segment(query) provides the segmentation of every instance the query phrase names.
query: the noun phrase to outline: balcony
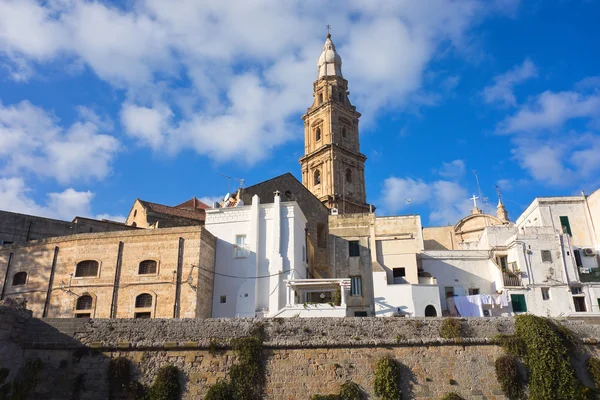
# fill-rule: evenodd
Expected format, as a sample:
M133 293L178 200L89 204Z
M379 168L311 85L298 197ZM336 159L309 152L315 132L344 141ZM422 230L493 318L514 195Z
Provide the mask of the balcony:
M522 285L521 273L519 272L503 272L502 274L503 276L503 280L504 286L509 287L521 287Z
M579 277L581 282L600 282L600 269L598 268L591 269L589 268L579 268Z

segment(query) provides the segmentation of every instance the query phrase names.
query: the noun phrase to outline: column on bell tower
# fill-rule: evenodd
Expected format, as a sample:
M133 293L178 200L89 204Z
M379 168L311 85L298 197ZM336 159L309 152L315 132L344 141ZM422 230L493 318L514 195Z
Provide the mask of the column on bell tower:
M305 154L300 160L302 168L302 180L304 185L329 208L336 208L341 213L368 212L370 207L366 202L366 192L364 176L364 165L366 158L360 151L358 123L360 116L348 98L348 83L342 76L342 61L328 33L322 53L318 61L318 79L313 83L314 102L303 116L305 132Z

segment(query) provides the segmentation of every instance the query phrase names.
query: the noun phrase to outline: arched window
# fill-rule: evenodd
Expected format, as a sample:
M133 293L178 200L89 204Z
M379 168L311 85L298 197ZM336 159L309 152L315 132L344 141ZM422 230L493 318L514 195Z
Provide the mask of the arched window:
M346 172L346 179L347 183L352 183L352 173L351 169L347 169Z
M314 173L314 185L319 185L321 182L320 171L318 170L317 169Z
M135 307L138 308L148 308L152 307L153 299L152 300L152 295L145 293L137 296L135 302Z
M343 103L344 99L343 94L344 93L340 91L339 94L339 101Z
M346 137L346 131L347 133L346 127L343 127L342 130L342 136L345 137Z
M156 274L157 270L157 262L153 260L145 260L141 262L140 261L139 267L138 274Z
M319 102L319 104L322 104L323 102L323 94L321 93L319 93L319 98L318 96Z
M92 308L93 302L93 298L89 295L83 295L77 299L76 308L76 310L91 310Z
M137 226L136 222L134 222L130 225L133 227L137 227Z
M134 211L133 217L136 217L137 213L137 209L135 210Z
M76 267L75 277L96 277L98 274L99 263L94 260L86 260L78 263Z
M320 141L321 139L321 129L319 128L317 128L315 132L315 137L316 141Z
M425 309L425 316L428 317L435 317L437 316L437 312L434 306L432 305L428 305Z
M12 285L14 286L25 285L27 280L27 273L25 272L17 272L13 277Z

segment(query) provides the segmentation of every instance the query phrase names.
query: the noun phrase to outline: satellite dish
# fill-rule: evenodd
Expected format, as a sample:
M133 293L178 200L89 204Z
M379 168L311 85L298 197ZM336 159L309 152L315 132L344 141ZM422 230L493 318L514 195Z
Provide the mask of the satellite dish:
M228 193L224 196L223 201L225 201L229 200L230 196L230 193Z

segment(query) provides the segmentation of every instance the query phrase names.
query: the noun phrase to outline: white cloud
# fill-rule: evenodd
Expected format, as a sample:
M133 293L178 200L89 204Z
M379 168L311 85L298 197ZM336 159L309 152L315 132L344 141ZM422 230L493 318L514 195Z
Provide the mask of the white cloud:
M6 0L0 4L0 51L9 62L8 68L15 79L27 79L41 63L57 63L89 67L99 78L127 91L121 119L128 133L149 147L163 151L163 147L173 152L189 147L220 161L238 158L253 162L265 157L277 146L294 138L289 122L299 124L297 117L311 102L311 82L316 78L316 63L324 38L323 15L330 15L334 38L344 62L344 74L349 81L353 101L374 121L376 113L385 108L412 107L419 104L436 104L438 97L423 88L422 76L431 61L451 48L464 52L468 47L470 30L491 13L513 12L519 2L515 0L482 0L390 1L376 4L357 0L325 2L320 8L308 7L301 1L266 1L250 3L244 0L221 2L190 0L167 2L160 0L141 0L119 7L107 3L78 0L41 2L30 0ZM457 78L442 84L453 86Z
M538 75L537 68L531 60L525 59L522 64L514 67L510 70L503 74L499 75L494 78L494 84L484 88L483 93L484 100L488 103L499 103L506 106L517 106L517 101L513 91L514 86Z
M439 175L445 178L454 179L462 177L465 173L466 169L464 161L459 159L448 162L443 162L441 168L437 171Z
M223 195L221 196L204 196L199 198L200 201L212 207L215 202L219 202L220 203L223 199Z
M405 212L410 209L411 205L425 205L429 207L430 213L428 217L430 224L453 225L468 214L471 207L467 190L458 183L452 181L440 180L429 182L407 178L390 177L385 180L380 200L386 213L396 213L401 211ZM410 206L405 200L410 198Z
M122 215L113 215L105 213L101 214L97 214L94 219L102 220L106 220L125 223L124 222L126 221L127 217Z
M535 132L545 130L555 130L561 128L569 120L579 118L589 119L596 124L600 119L600 93L596 93L587 95L571 91L557 92L547 91L532 99L528 104L523 106L513 115L507 118L499 127L499 131L503 133L530 132Z
M79 192L71 188L67 189L62 192L48 194L48 198L45 205L41 205L35 202L31 197L31 189L26 186L22 178L0 178L0 209L20 213L29 214L65 220L71 220L76 216L90 216L90 204L93 197L93 193L89 191Z
M119 142L112 136L100 133L100 127L91 121L77 121L66 129L59 125L57 119L52 115L26 101L13 105L5 106L0 103L0 161L6 174L15 175L23 171L53 178L64 184L78 179L103 178L110 172L110 164L119 147Z

